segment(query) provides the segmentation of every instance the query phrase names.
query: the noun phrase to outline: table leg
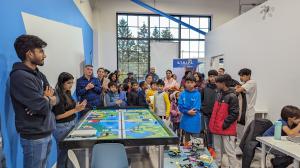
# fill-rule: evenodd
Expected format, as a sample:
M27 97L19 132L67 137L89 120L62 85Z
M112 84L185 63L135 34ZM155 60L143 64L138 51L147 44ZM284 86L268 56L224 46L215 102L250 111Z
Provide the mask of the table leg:
M261 160L261 168L265 168L266 166L266 145L262 143L262 147Z
M85 151L85 167L88 168L89 168L89 148L86 148Z
M299 161L295 159L294 160L294 168L299 168Z
M158 161L158 168L163 168L164 166L164 146L162 145L160 145L158 151L158 158L159 156Z

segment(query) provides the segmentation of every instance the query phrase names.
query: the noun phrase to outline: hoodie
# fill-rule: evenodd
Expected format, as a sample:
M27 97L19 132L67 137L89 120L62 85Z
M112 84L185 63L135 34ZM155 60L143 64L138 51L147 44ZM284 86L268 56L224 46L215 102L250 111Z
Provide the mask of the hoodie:
M200 112L201 104L201 95L197 89L192 90L194 91L190 91L186 90L181 93L178 101L178 105L179 111L183 114L181 120L180 124L180 128L189 133L200 133L201 129L201 116ZM196 110L196 114L192 116L188 114L188 111L192 109L194 109Z
M203 94L202 99L202 106L201 110L203 114L204 115L210 117L212 113L217 93L217 89L215 84L208 83L204 89L203 88L202 96Z
M44 74L37 69L33 70L28 67L22 63L15 63L10 74L10 93L13 106L15 113L15 123L17 131L23 139L38 139L46 137L50 135L55 128L55 119L54 115L51 111L51 106L49 100L44 98L44 88L49 84Z
M105 95L105 100L107 108L108 107L125 107L126 105L126 100L121 98L120 94L117 92L114 93L110 91ZM122 103L119 105L116 104L117 99L118 100L122 100Z

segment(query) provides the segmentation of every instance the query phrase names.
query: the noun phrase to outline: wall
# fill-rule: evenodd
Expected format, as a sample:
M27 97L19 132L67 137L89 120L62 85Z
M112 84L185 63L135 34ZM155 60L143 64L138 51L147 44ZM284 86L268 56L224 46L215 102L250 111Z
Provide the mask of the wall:
M28 33L41 32L41 36L50 34L46 32L56 32L52 35L58 39L50 42L51 47L45 49L46 53L55 53L55 51L53 50L64 51L68 50L70 56L74 46L72 42L68 43L60 43L60 41L66 41L68 39L59 39L66 37L64 36L57 37L57 31L58 32L67 35L70 30L76 30L76 39L81 45L81 56L84 57L86 63L92 63L93 43L93 31L88 20L93 20L91 16L87 19L83 13L92 13L87 11L86 4L76 3L71 0L66 0L62 1L58 0L30 0L26 1L16 0L2 0L0 3L0 20L1 24L0 31L0 96L0 106L1 132L3 136L4 150L4 154L6 158L8 168L16 168L23 167L22 149L20 145L19 138L14 125L14 112L11 103L9 93L9 84L8 77L13 63L19 60L15 52L13 45L15 38L22 34ZM56 160L55 140L53 146L51 153L51 157L49 161L49 165L53 165ZM59 61L58 60L56 68L59 69L69 62L63 61ZM61 57L63 59L65 52L63 52L53 55L48 55L48 57ZM42 69L47 74L49 73L49 69ZM75 54L74 57L68 59L77 59ZM40 29L37 28L39 23L41 25ZM46 23L49 26L43 27ZM74 40L72 37L68 40ZM47 65L47 57L45 63ZM80 67L72 67L76 69Z
M300 1L296 0L285 1L279 0L270 0L264 4L270 5L273 10L272 17L268 17L264 20L262 19L261 6L259 6L223 25L211 32L207 36L207 56L213 56L223 54L225 59L224 63L226 71L238 80L237 72L242 68L247 67L253 70L253 78L258 82L258 90L257 109L269 109L269 119L274 120L278 118L282 107L289 104L300 106L299 98L300 94L299 64L300 60L299 40L300 36L300 24L297 20L300 13L298 9L300 5Z
M98 35L96 38L98 41L98 46L99 48L97 54L95 53L96 57L98 57L98 64L113 70L117 68L116 40L116 12L129 12L150 13L149 11L137 5L129 0L113 0L109 1L105 0L98 0L95 5L94 16L94 21L96 29ZM239 0L173 0L156 0L155 7L156 8L167 13L176 14L206 15L212 15L212 28L218 27L224 23L237 16L239 12ZM145 2L153 7L153 0L146 0Z

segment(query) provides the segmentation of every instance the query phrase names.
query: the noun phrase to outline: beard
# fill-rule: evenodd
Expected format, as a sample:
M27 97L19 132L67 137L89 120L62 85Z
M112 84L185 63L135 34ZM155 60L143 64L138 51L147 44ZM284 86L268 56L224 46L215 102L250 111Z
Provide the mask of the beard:
M31 60L31 63L39 66L43 66L44 64L44 59L40 60L34 59L35 60Z

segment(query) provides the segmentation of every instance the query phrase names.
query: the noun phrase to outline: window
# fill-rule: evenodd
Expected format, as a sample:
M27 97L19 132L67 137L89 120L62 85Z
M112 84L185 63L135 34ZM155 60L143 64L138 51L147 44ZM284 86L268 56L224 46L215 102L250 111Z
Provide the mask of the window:
M128 72L133 72L138 80L143 80L148 71L150 63L150 41L155 40L174 41L179 42L179 49L180 58L204 58L205 54L205 36L187 28L167 18L158 15L150 14L141 14L119 13L117 15L117 46L118 64L118 68L121 72L121 80L125 78ZM211 17L207 16L183 16L175 15L174 17L203 31L208 32L211 28Z

